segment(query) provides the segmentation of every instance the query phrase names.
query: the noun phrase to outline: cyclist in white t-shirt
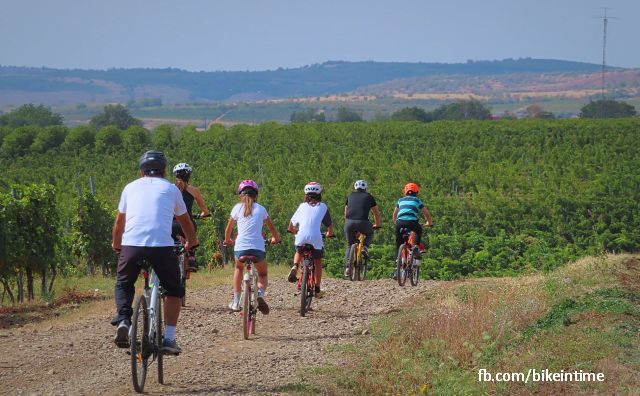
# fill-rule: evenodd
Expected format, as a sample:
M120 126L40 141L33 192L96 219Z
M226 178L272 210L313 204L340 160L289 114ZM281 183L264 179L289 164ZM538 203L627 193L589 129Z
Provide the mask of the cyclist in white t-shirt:
M139 164L141 177L127 185L122 192L112 234L112 247L119 252L115 290L115 299L117 312L111 323L117 327L115 342L118 347L129 347L128 333L132 314L132 306L135 290L134 285L139 275L141 260L146 259L160 279L160 283L165 291L166 301L164 305L165 319L165 333L162 349L165 353L178 354L182 351L175 341L176 328L182 299L185 291L181 284L177 257L173 250L174 241L171 236L172 222L174 215L186 236L185 249L195 248L198 244L193 226L180 192L177 187L164 178L167 161L163 153L156 151L147 151L140 157Z
M235 265L233 281L233 298L228 307L233 311L240 311L240 300L241 284L243 273L243 265L239 260L240 256L249 255L257 257L260 261L254 264L258 274L258 309L265 315L269 313L269 307L265 300L265 293L268 283L268 272L267 268L264 237L262 233L263 225L266 224L272 236L271 243L275 244L281 241L280 235L275 228L265 208L257 203L258 185L252 180L244 180L239 184L237 192L240 196L240 203L236 204L232 210L225 231L225 245L234 245ZM238 230L235 241L230 238L235 224Z
M321 202L322 186L316 182L309 182L304 189L305 195L304 202L300 204L290 221L288 231L295 234L295 240L296 252L294 256L294 263L288 276L288 281L294 284L297 280L297 272L301 259L301 250L307 244L313 245L314 249L312 255L314 260L316 285L315 298L321 298L325 295L320 289L322 274L322 258L324 253L321 226L324 225L327 229L325 237L334 237L334 230L330 214L327 205Z

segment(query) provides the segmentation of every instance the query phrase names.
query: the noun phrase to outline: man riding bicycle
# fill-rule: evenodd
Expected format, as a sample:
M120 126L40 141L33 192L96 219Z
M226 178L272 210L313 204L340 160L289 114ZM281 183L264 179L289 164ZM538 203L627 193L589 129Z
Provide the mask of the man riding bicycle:
M403 242L403 237L400 231L404 228L415 232L417 237L415 243L419 245L422 234L422 227L418 220L419 213L423 215L425 220L425 226L432 227L433 221L430 213L422 201L417 196L419 192L419 186L415 183L409 183L404 186L403 191L404 196L397 201L393 214L393 220L395 223L396 245L396 252ZM397 276L397 262L394 274L394 280Z
M189 184L190 177L194 169L187 163L179 163L173 167L173 174L175 178L175 184L181 192L187 211L195 229L197 229L196 223L193 220L192 210L194 201L196 202L201 211L199 218L211 216L199 188ZM188 256L187 271L196 272L198 268L193 251L188 251L187 256ZM172 227L172 238L184 240L184 235L178 222L174 219Z
M344 210L345 221L344 226L344 230L347 241L345 256L345 277L349 278L351 269L350 266L350 246L356 242L356 232L360 232L366 236L364 242L364 248L363 253L366 253L373 237L373 228L379 228L381 223L379 210L376 202L373 196L367 192L368 185L366 181L362 180L357 180L354 184L354 191L347 197ZM372 225L369 219L369 212L372 211L374 216L374 224Z
M135 290L134 285L141 269L140 262L145 258L156 273L165 292L165 335L161 351L172 354L178 354L182 351L176 342L175 336L181 301L185 291L181 284L177 257L173 250L174 243L171 236L172 222L174 215L186 236L185 249L195 248L198 244L193 225L190 219L179 189L164 178L167 161L163 153L158 151L147 151L139 158L140 178L128 184L122 192L112 234L112 247L119 252L115 290L116 314L111 323L117 327L115 342L118 347L124 348L129 347L129 328L131 324L132 306Z

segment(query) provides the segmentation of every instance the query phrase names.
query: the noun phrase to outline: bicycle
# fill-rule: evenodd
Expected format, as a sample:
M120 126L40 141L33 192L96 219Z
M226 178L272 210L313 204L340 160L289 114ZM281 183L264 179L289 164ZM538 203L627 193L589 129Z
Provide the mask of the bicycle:
M244 264L243 282L242 283L241 296L243 323L243 336L245 340L248 340L250 335L255 333L256 322L258 309L258 304L257 300L258 296L258 275L255 269L254 264L260 260L256 257L251 255L240 256L238 260ZM266 240L265 245L270 244L270 240Z
M192 271L188 271L185 265L193 254L193 251L189 252L185 251L183 245L183 240L181 237L177 237L174 241L174 252L177 256L180 270L180 275L181 285L184 289L185 293L181 301L181 307L186 307L186 284L188 279L190 279L190 275ZM193 216L193 220L199 220L210 216L212 215L204 216L199 215L201 214L197 214Z
M159 283L159 279L153 269L149 272L149 263L145 260L141 263L144 280L144 288L142 293L138 298L134 306L130 334L130 352L133 385L136 392L143 393L148 368L155 360L158 368L158 383L163 384L163 354L160 349L163 341L163 315L162 304L163 290Z
M407 228L401 228L400 231L403 241L399 248L396 262L397 264L397 281L400 286L404 286L408 277L412 286L417 286L419 277L420 264L418 259L421 246L416 244L417 234L413 231Z
M368 254L364 250L364 242L366 235L356 230L356 242L350 246L349 259L350 266L349 279L352 281L361 281L365 280L369 258ZM374 227L373 230L379 229L379 227Z
M300 302L300 314L303 318L307 312L311 310L311 305L315 292L316 283L315 274L315 268L314 259L312 255L314 248L314 246L310 244L305 244L300 252L302 259L302 274L297 283L297 287L300 292L301 299ZM325 239L325 234L322 234L322 238ZM330 238L334 238L336 236L330 236Z

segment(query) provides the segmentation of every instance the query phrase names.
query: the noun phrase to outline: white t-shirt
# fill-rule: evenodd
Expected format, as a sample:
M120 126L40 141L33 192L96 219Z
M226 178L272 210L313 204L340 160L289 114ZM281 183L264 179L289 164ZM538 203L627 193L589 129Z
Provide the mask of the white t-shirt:
M265 251L264 238L262 234L263 224L265 220L269 217L265 208L254 201L252 208L252 216L244 217L244 205L241 203L236 204L231 211L231 218L237 222L238 234L234 246L234 251L239 251L253 249Z
M291 222L295 227L297 223L298 231L295 236L295 246L301 246L307 244L313 245L315 249L323 249L323 243L321 229L322 222L328 210L327 206L322 201L314 206L310 205L309 203L303 202L299 206L291 219Z
M122 245L129 246L160 247L174 246L174 242L171 236L173 217L182 215L186 213L186 207L179 189L167 180L160 177L142 177L126 185L122 193L118 207L119 212L126 215L125 228L122 239Z

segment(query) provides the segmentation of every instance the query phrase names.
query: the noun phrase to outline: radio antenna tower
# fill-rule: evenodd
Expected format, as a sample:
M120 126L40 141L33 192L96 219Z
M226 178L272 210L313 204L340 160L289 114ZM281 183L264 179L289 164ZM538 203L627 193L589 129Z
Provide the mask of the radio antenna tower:
M618 19L615 17L607 16L607 12L610 8L603 8L604 12L604 16L598 18L603 19L603 38L602 61L601 84L601 96L603 101L605 98L605 81L606 59L606 53L607 33L608 19Z

